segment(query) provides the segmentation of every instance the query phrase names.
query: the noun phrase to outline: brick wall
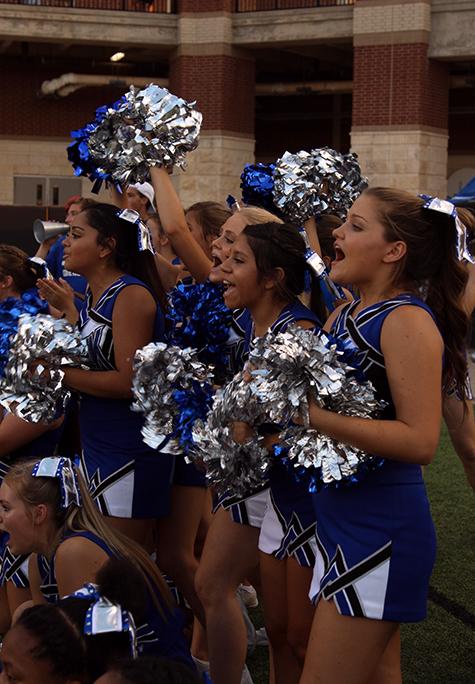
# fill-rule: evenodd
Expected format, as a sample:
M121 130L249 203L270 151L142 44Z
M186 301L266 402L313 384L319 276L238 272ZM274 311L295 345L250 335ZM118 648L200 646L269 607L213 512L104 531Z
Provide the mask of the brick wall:
M39 98L37 94L43 81L58 77L63 73L75 70L73 65L67 63L55 69L48 69L28 63L22 66L5 59L0 62L0 87L2 94L2 105L0 109L0 136L55 137L69 137L70 131L80 127L94 118L95 108L113 102L124 93L124 87L114 88L103 87L83 88L65 98L51 99Z
M447 128L448 106L448 69L444 63L429 60L427 56L428 48L426 43L413 44L379 45L371 45L354 48L354 75L353 126L396 126L417 124L440 128Z
M203 130L224 130L252 135L254 130L254 61L246 59L241 59L226 55L203 55L199 56L181 56L171 61L170 70L170 90L185 99L196 99L198 108L204 115Z

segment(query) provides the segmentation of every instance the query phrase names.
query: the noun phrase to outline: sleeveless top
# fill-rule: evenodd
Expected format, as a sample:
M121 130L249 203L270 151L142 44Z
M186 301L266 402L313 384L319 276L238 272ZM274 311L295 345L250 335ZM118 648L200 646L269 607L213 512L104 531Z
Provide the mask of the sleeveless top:
M285 332L290 324L302 320L309 321L316 326L321 327L321 323L316 314L303 304L302 304L299 299L295 299L286 305L281 311L278 317L269 328L269 332L278 333ZM250 316L246 323L242 354L244 358L247 358L252 341L255 337L254 332L254 324Z
M381 331L386 317L393 311L399 307L408 305L417 306L426 310L436 324L434 315L428 306L419 298L411 294L401 294L391 299L376 303L362 310L354 317L352 315L359 303L359 299L349 303L342 307L331 328L331 333L341 342L347 350L354 353L365 375L373 384L378 398L382 399L388 403L381 415L381 419L392 420L396 417L395 408L391 394L386 372L384 357L381 350ZM418 464L408 462L384 459L383 466L369 473L364 480L367 485L418 483L422 483L422 470Z
M150 655L170 658L181 661L195 668L183 635L184 621L181 612L178 608L171 610L166 606L158 594L158 598L163 610L163 616L158 610L150 594L147 609L147 622L137 627L137 646L140 655ZM55 554L49 561L45 556L37 555L38 569L41 581L40 591L48 603L57 603L60 599L55 570ZM82 531L80 532L69 532L64 536L63 541L75 537L85 538L99 546L110 558L117 555L107 543L93 532Z
M228 358L228 367L230 378L241 370L244 364L244 359L246 352L246 345L245 340L246 336L246 332L252 325L252 321L250 313L246 308L234 309L228 337L227 345L229 357Z
M331 333L342 342L347 350L354 353L361 369L374 386L378 397L386 401L388 405L382 414L384 419L395 419L395 412L386 372L384 357L381 351L381 330L387 316L398 307L410 305L419 307L428 312L432 319L436 322L433 314L429 307L419 298L411 294L401 294L389 300L382 301L363 309L353 318L353 314L359 303L359 299L349 303L342 307L332 326Z
M89 362L92 369L101 371L116 370L114 354L114 343L112 329L113 310L118 295L126 287L130 285L138 285L150 291L147 285L135 277L125 274L112 284L101 296L93 307L92 302L92 291L88 288L86 292L86 299L80 312L79 321L79 327L82 337L86 340L89 356ZM160 341L164 339L165 326L163 314L157 304L157 311L155 320L153 340Z

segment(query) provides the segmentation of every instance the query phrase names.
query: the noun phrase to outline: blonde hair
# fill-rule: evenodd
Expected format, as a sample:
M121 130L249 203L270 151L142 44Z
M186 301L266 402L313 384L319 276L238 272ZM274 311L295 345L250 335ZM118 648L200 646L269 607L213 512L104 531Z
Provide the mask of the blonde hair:
M74 504L65 509L61 507L61 496L59 479L49 477L33 477L31 473L37 461L33 460L13 465L4 478L4 482L13 489L26 506L47 505L53 513L53 519L58 528L53 551L56 551L66 532L92 532L107 544L118 557L124 558L131 562L141 574L149 589L155 604L163 615L163 608L157 596L157 591L164 600L168 608L172 608L173 600L167 585L158 568L144 549L136 542L110 527L93 502L83 477L73 464L78 479L82 502L81 507Z
M247 225L251 225L271 222L276 223L283 224L284 222L281 218L273 214L267 210L256 206L248 205L239 210L238 214L245 219Z

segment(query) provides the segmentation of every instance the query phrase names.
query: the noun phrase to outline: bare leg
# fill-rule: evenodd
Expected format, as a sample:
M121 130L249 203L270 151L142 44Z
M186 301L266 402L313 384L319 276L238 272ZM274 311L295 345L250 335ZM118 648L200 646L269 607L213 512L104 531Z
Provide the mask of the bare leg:
M287 638L300 667L300 675L303 668L310 634L315 612L315 608L309 598L309 594L313 573L313 569L309 567L303 567L291 556L287 561L287 581L288 617Z
M104 518L107 523L110 527L133 540L144 548L150 553L154 551L153 536L153 531L154 519L133 519L108 516Z
M386 648L375 672L367 684L402 684L401 661L401 647L400 632L399 627L390 640Z
M28 601L32 601L32 596L29 588L19 588L14 585L12 581L8 581L6 584L6 590L10 615L13 615L18 607Z
M242 579L253 571L258 562L258 553L257 548L259 529L250 526L234 523L226 510L219 509L215 515L207 536L196 578L196 589L205 609L212 684L239 684L246 658L247 646L246 630L240 606L236 596L236 591Z
M444 394L443 401L443 414L453 446L463 465L469 484L475 492L475 420L471 401L462 402L454 395L449 397Z
M204 624L204 613L202 605L195 590L194 580L198 562L195 556L195 541L207 494L206 488L174 485L171 491L171 507L169 515L157 521L158 540L157 545L157 561L160 568L173 579L192 609L195 616Z
M297 684L301 670L299 664L287 639L288 613L287 576L287 562L283 560L278 560L270 554L260 552L261 581L265 624L272 652L275 684Z
M301 567L293 558L278 560L271 555L260 552L262 591L264 603L264 614L267 631L272 649L274 668L274 680L276 684L297 684L302 672L307 644L312 624L314 609L308 597L313 569Z
M306 660L300 684L366 684L375 673L389 642L396 632L398 627L397 623L344 616L339 614L333 602L320 600L317 605L308 647Z
M8 603L6 585L3 585L0 589L0 635L4 636L9 629L11 622L11 615Z

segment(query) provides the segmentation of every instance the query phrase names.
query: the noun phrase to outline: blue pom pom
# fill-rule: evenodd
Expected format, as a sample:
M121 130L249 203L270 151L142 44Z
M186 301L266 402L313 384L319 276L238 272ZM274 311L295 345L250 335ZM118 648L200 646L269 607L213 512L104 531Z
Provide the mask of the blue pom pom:
M20 298L10 297L0 302L0 375L4 377L4 370L8 361L11 337L17 332L18 322L21 315L26 314L35 315L38 313L48 313L48 306L46 302L39 297L36 288L24 292Z
M280 217L282 215L275 205L273 199L273 194L274 184L273 175L275 168L275 164L268 164L258 163L256 164L247 164L244 169L241 175L241 181L242 197L245 204L261 207Z
M199 360L214 367L217 375L224 373L228 365L228 354L227 344L232 317L232 312L225 304L223 298L223 285L207 282L190 286L178 285L172 292L170 298L170 308L168 316L172 328L169 334L169 341L183 349L190 347L198 350Z
M72 131L70 135L74 141L67 146L67 153L68 159L72 164L75 176L85 176L95 183L93 190L94 193L99 192L102 182L109 180L110 176L98 167L95 161L90 154L88 142L91 134L95 132L98 126L106 116L108 111L111 109L117 110L121 104L126 100L124 96L110 106L105 105L96 109L94 121L88 123L82 128Z

